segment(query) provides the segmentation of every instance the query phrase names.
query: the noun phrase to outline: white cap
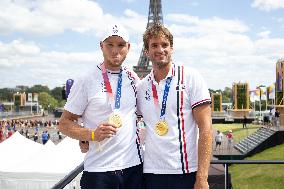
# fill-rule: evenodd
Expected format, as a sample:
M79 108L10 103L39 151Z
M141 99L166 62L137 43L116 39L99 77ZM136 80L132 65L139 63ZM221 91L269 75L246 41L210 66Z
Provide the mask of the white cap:
M116 24L112 24L108 26L103 36L101 41L105 41L108 37L113 36L118 36L122 38L125 42L129 42L129 36L127 31L122 25Z

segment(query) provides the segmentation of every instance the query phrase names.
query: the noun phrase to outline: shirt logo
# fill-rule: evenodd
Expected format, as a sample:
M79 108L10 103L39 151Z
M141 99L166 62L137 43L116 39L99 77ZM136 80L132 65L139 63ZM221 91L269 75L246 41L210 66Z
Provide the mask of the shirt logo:
M113 33L115 34L118 33L118 29L116 24L112 29L113 29Z
M148 102L149 101L151 100L150 91L149 89L148 89L145 94L145 98Z
M185 90L185 85L183 84L179 84L181 85L177 85L176 88L177 91L181 91Z
M105 86L104 82L101 82L101 86L102 92L107 92L106 86Z

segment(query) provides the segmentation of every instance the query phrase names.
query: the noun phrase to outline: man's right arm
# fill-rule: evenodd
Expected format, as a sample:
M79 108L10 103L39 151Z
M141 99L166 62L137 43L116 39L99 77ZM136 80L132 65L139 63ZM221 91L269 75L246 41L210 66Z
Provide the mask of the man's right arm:
M93 130L86 128L82 128L77 122L77 121L80 116L64 110L64 111L59 121L59 123L58 127L59 131L68 136L75 139L83 141L91 141L92 139L92 132Z
M107 138L109 138L113 137L116 133L117 129L115 125L108 123L101 123L96 129L84 128L82 127L76 122L80 116L64 110L64 111L59 121L58 129L64 134L72 138L82 141L93 141L93 140L99 142ZM92 135L93 135L93 139L92 140Z

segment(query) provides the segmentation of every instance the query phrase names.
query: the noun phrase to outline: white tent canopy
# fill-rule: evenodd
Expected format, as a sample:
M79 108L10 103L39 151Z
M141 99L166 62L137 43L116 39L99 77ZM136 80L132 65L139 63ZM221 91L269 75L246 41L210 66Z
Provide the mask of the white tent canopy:
M78 141L67 137L57 145L50 141L44 145L32 141L26 138L17 132L11 136L11 137L0 144L0 188L10 189L41 188L50 188L61 179L80 164L84 158L84 154L81 153L79 148Z

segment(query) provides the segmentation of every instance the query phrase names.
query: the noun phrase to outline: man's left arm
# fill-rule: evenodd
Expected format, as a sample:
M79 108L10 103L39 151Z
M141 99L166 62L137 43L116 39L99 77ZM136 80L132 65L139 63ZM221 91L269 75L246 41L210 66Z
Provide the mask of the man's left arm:
M193 109L193 115L199 129L198 151L198 170L196 176L196 178L195 189L207 189L209 188L208 181L208 175L210 163L212 155L212 151L213 133L212 126L211 111L210 104L202 104Z

